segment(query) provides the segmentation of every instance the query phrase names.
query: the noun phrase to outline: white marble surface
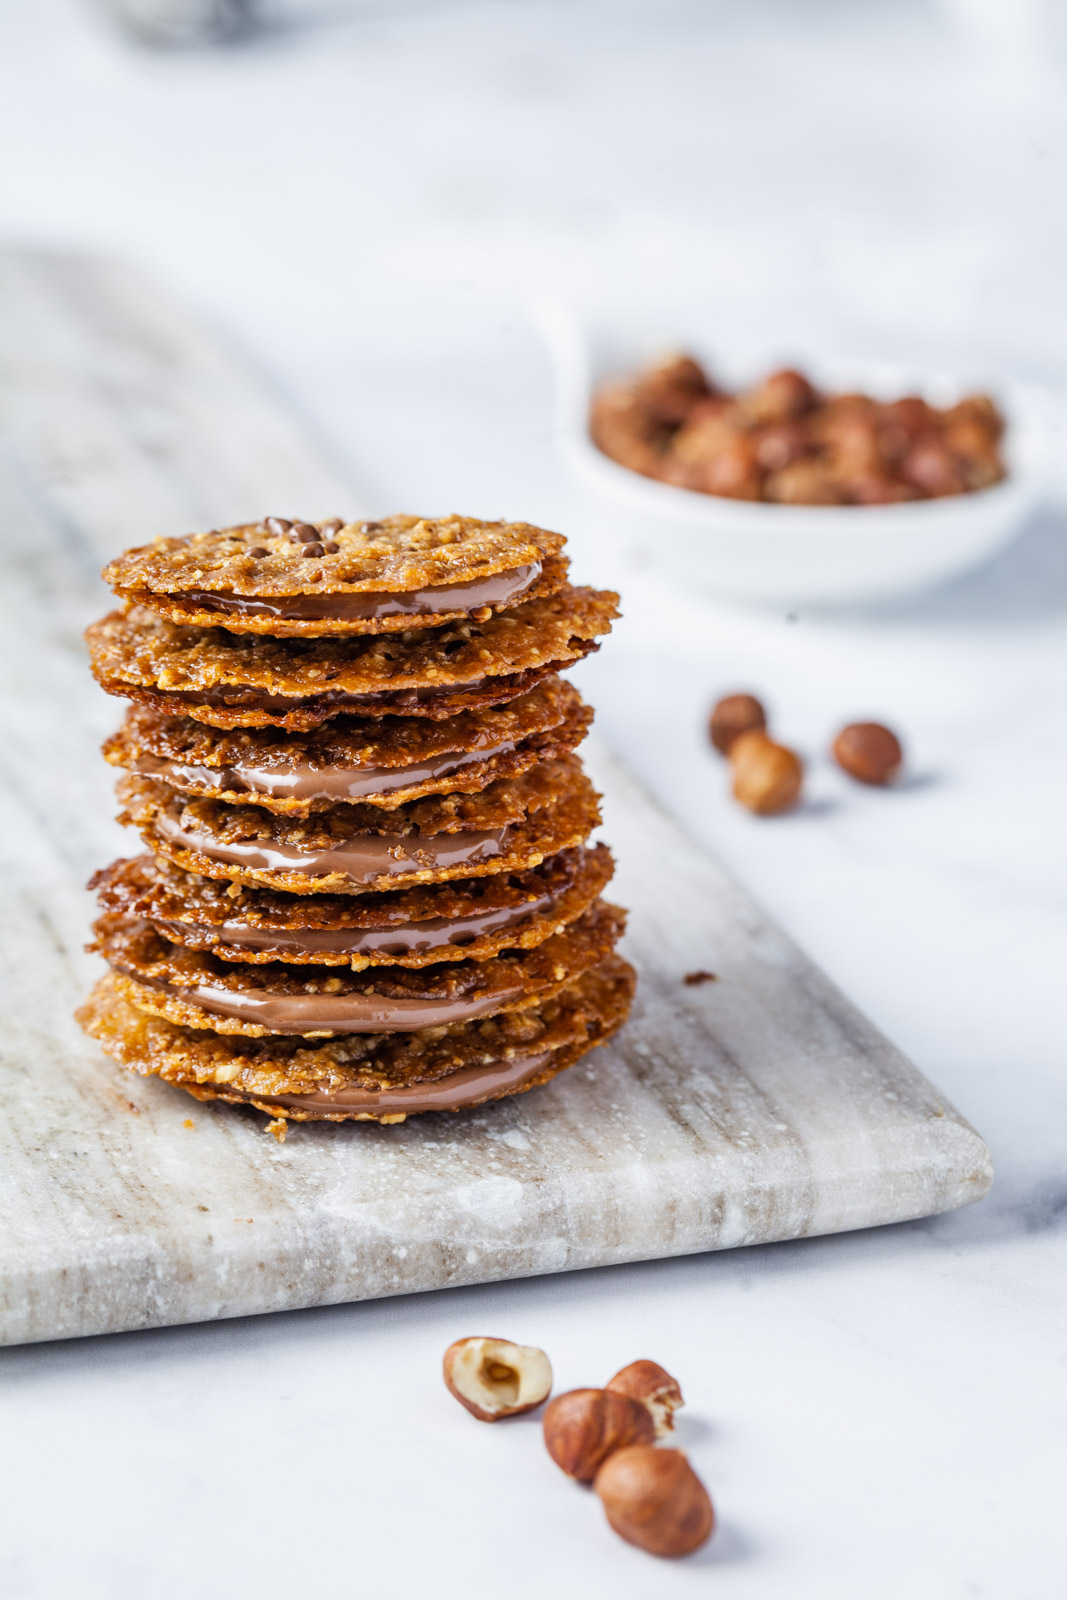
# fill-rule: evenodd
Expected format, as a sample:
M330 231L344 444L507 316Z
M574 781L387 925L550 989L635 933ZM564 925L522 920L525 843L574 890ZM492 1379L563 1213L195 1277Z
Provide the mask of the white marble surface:
M989 1137L999 1177L991 1198L969 1212L874 1233L250 1321L5 1353L2 1589L21 1599L319 1594L658 1595L713 1585L724 1600L899 1600L1057 1600L1062 1591L1064 1234L1063 715L1067 690L1065 521L1053 512L995 565L912 607L827 621L713 612L630 576L626 623L585 675L605 732L817 960ZM732 347L833 348L1015 372L1064 392L1064 79L1055 39L1027 46L1045 8L877 6L540 5L363 7L364 20L287 32L248 52L166 59L125 51L53 0L0 6L0 140L0 222L9 235L131 252L166 273L263 361L383 502L521 512L581 535L595 525L554 462L546 365L515 307L537 281L638 295L703 287ZM482 1430L455 1411L436 1379L438 1351L455 1335L481 1329L545 1343L564 1385L587 1382L642 1352L677 1368L693 1398L687 1443L718 1498L723 1530L700 1563L665 1570L610 1540L584 1496L555 1477L530 1426ZM840 716L884 714L909 738L916 782L900 795L858 793L816 759L807 810L768 826L733 811L699 731L706 701L734 682L764 689L783 732L815 756Z
M122 1074L76 1027L73 1015L101 966L83 952L92 904L81 885L115 850L111 799L93 738L119 714L86 673L83 625L107 603L98 568L128 543L172 527L227 525L256 505L343 505L349 515L371 511L360 490L338 482L285 406L152 279L71 252L0 251L0 410L7 426L0 461L0 523L20 530L8 567L9 623L0 638L0 681L25 681L24 694L0 703L0 738L10 779L0 793L0 894L16 910L0 927L0 1075L5 1117L0 1126L0 1344L120 1332L800 1238L925 1217L984 1199L993 1175L982 1138L653 801L595 737L583 747L618 864L612 892L629 910L623 947L641 976L634 1008L622 1036L542 1092L456 1118L418 1118L403 1129L305 1127L279 1148L261 1122ZM694 969L714 972L714 983L686 984Z

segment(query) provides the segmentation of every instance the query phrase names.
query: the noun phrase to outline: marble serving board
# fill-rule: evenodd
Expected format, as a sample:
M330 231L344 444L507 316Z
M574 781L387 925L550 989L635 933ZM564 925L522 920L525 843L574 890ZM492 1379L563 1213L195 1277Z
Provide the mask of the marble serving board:
M992 1181L988 1150L971 1127L593 741L587 751L620 869L612 893L632 910L626 949L641 975L634 1015L621 1036L543 1089L473 1113L419 1117L400 1127L306 1125L278 1145L255 1114L201 1105L177 1090L122 1072L76 1029L71 1016L98 968L82 950L92 905L82 886L93 868L137 846L112 823L111 775L96 750L119 710L91 685L79 632L107 601L96 575L102 560L129 542L286 508L305 515L352 514L359 500L281 403L158 289L112 266L65 257L0 254L0 507L4 526L0 868L3 872L0 1169L0 1339L14 1343L258 1313L828 1233L937 1213L980 1199ZM687 985L697 968L716 977Z

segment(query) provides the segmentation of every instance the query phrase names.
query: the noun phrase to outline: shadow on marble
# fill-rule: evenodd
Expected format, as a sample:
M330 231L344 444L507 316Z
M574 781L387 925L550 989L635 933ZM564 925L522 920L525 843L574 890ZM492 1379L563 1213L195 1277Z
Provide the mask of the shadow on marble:
M755 1545L733 1521L717 1523L713 1538L703 1549L686 1558L686 1567L712 1568L737 1564L751 1559L755 1552Z
M916 772L907 772L891 784L893 793L905 794L925 791L943 785L947 780L948 776L945 772L930 769Z

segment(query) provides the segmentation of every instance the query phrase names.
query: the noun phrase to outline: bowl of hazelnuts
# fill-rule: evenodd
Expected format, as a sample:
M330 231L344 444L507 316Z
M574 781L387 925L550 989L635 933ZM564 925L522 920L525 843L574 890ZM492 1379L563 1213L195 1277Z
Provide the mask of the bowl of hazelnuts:
M688 349L649 357L637 343L586 330L558 312L541 320L555 357L561 441L570 464L589 490L613 501L612 519L646 560L709 592L755 602L833 604L876 600L924 589L981 562L1016 535L1038 496L1041 449L1037 417L1021 392L991 398L940 373L867 366L827 366L817 371L781 367L758 379L732 380Z

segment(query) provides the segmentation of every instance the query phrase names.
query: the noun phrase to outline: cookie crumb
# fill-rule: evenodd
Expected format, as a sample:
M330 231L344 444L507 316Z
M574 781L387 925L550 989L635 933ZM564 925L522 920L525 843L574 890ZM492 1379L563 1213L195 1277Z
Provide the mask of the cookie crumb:
M707 970L697 969L684 975L683 982L688 986L695 986L717 981L717 974Z
M195 1124L193 1120L188 1118L183 1121L183 1127L187 1129L195 1129Z
M272 1120L268 1123L265 1131L271 1134L279 1144L284 1144L287 1133L287 1118L280 1117Z

